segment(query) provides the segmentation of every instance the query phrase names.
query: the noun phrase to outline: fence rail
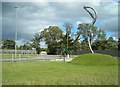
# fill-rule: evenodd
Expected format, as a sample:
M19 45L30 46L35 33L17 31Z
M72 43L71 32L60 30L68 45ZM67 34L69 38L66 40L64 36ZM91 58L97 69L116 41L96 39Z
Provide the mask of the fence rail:
M35 54L37 52L34 50L16 50L17 53L20 53L25 54L23 53ZM2 49L0 49L0 53L14 53L16 51L14 50Z
M54 60L61 60L65 57L64 56L60 55L42 55L38 54L40 55L34 53L36 52L32 50L26 50L28 51L24 50L17 50L17 56L16 60L18 61L22 61L23 59L23 61L28 60L51 60L49 61ZM1 55L2 55L2 59L0 60L5 61L13 61L15 56L14 55L14 50L0 50L1 53L4 53L2 54L0 54ZM119 52L120 54L120 51L116 50L94 50L95 53L105 54L117 57L120 57ZM78 55L89 53L92 53L88 50L79 50L77 53L77 55L70 55L70 58L73 58L77 56ZM21 51L28 52L25 54L21 54Z
M66 58L66 61L70 61L71 60L75 57L78 55L71 55L70 58L64 57L61 55L37 55L31 58L27 57L22 58L20 55L19 53L19 55L15 60L14 58L14 54L6 55L3 54L2 57L1 61L4 62L18 61L31 61L35 60L46 61L64 61L64 58ZM29 55L28 54L28 56L29 56Z

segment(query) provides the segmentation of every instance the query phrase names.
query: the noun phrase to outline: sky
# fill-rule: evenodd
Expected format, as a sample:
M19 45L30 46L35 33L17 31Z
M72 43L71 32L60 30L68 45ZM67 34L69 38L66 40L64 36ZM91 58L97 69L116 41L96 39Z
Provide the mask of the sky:
M118 37L118 5L117 0L111 0L111 2L105 2L101 0L93 0L93 2L81 2L73 0L70 0L71 2L66 1L62 2L51 2L46 0L44 1L39 2L35 0L33 0L37 2L30 1L32 2L22 2L19 0L16 2L12 0L4 0L2 3L2 39L15 39L15 35L16 25L17 23L17 44L20 45L32 39L34 34L41 31L45 28L49 27L50 26L59 26L64 32L65 30L63 26L65 22L66 23L68 22L74 25L73 26L72 32L75 33L76 33L78 24L81 23L87 23L93 20L91 18L89 15L83 8L83 6L89 6L93 7L96 11L98 16L95 25L96 26L101 29L105 31L107 35L107 37L114 37L116 40ZM16 11L15 6L19 7L18 8L17 13L17 22L16 19ZM41 47L45 47L46 45L43 43L41 43Z

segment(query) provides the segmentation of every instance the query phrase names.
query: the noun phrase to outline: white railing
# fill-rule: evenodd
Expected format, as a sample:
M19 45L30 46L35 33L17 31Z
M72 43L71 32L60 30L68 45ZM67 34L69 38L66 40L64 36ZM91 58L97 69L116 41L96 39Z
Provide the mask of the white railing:
M37 52L34 50L16 50L18 54L19 53L28 53L35 54ZM0 49L0 53L14 53L16 51L14 50L2 49Z
M3 61L7 62L8 60L10 62L11 61L26 61L35 60L48 61L64 61L64 59L67 61L69 61L73 59L73 58L77 56L78 55L70 55L70 58L64 57L61 55L40 55L36 54L34 57L30 57L30 55L29 53L26 57L25 55L23 58L21 54L18 54L17 58L14 60L14 54L4 55L3 53L1 61L5 62Z

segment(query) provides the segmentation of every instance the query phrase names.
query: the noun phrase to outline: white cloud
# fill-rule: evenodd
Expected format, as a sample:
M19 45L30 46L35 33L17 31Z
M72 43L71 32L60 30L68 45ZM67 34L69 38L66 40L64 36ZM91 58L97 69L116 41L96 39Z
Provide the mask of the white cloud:
M21 38L21 40L17 40L16 43L18 46L23 45L24 44L22 40Z
M114 2L114 0L1 0L4 2Z
M33 2L33 4L41 8L42 7L43 8L48 7L49 3L50 2L43 2L39 3L37 2Z
M105 31L110 32L116 32L117 35L118 29L118 17L112 17L114 18L110 18L102 21L102 25L101 26Z
M77 27L79 23L80 25L82 22L81 21L77 21L76 23Z
M118 41L118 38L114 37L112 38L117 41Z
M4 8L3 6L4 13L3 11L3 22L4 28L3 26L3 31L7 31L2 33L4 34L3 36L7 38L11 37L13 35L14 38L15 22L15 12L14 8L13 8L15 4L19 5L18 16L18 34L19 40L21 35L23 37L21 38L32 39L34 33L40 32L41 31L51 25L56 25L60 26L61 25L65 22L76 23L73 25L75 25L79 23L87 23L92 21L91 17L90 16L83 8L84 5L93 7L97 12L98 18L96 19L100 22L101 26L100 28L102 28L107 31L110 32L117 32L117 25L118 27L117 20L118 20L117 16L118 11L118 7L117 3L108 3L102 2L102 3L100 2L104 0L91 0L95 2L88 1L90 2L76 2L73 0L73 2L39 2L19 3L13 3L3 4ZM8 34L9 32L9 36Z

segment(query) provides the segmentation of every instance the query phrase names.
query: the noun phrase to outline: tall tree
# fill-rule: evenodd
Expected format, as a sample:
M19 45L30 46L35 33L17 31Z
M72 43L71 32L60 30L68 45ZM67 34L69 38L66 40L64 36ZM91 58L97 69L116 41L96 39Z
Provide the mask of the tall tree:
M67 49L66 47L66 53L68 56L69 59L69 50L70 38L71 30L73 26L71 23L65 23L64 26L66 30L66 43L67 41L66 45Z
M92 45L92 48L95 50L105 50L109 47L107 47L107 42L109 41L105 40L98 40L98 39L94 41Z
M31 42L27 42L22 45L20 45L19 49L22 50L31 50L32 48L32 43Z
M41 36L39 33L37 33L33 36L35 37L32 39L32 47L36 48L37 55L38 54L40 53L40 41L42 37Z
M117 50L118 48L118 41L114 40L113 37L109 37L107 43L107 49L113 50Z
M41 31L40 35L41 33L42 41L43 39L46 43L47 44L49 53L47 54L56 54L57 53L57 49L60 47L58 47L60 40L61 42L62 33L63 33L61 29L57 26L49 26L49 27L45 29L42 31Z
M97 39L100 40L106 40L106 34L101 28L100 30L99 28L98 33Z
M89 50L88 41L87 43L87 38L85 39L82 41L81 40L80 47L83 51L84 50Z
M120 50L120 37L118 40L118 50Z
M102 29L98 29L98 34L95 41L92 43L92 48L95 50L105 50L107 46L107 43L106 34Z
M79 24L78 27L79 32L78 30L79 35L81 35L84 39L85 40L89 41L88 42L89 47L92 53L94 53L91 45L93 41L98 34L98 30L97 27L84 23L83 24Z
M15 41L10 39L5 39L7 40L3 40L2 47L2 49L15 49Z
M117 50L118 48L118 41L114 40L113 37L109 37L108 39L99 39L95 40L93 44L92 45L93 49L96 50Z

